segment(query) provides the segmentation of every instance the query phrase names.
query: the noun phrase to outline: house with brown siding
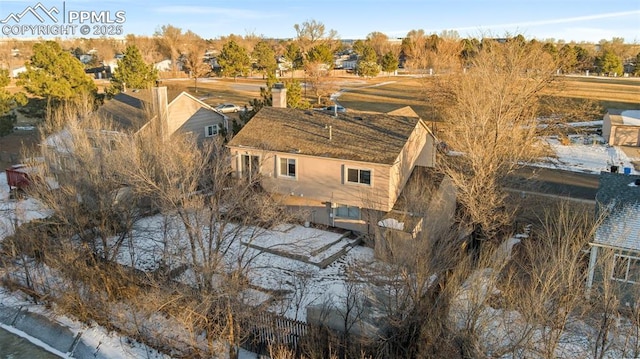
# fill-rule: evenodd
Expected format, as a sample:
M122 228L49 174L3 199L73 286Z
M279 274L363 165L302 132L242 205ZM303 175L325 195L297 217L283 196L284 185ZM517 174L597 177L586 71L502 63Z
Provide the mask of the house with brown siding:
M286 89L274 88L274 107L263 107L228 144L232 157L232 168L237 177L253 179L257 177L265 190L283 197L285 203L303 210L306 221L373 234L377 221L392 209L415 166L433 167L435 163L435 138L424 122L412 110L402 115L364 112L328 113L323 111L303 110L284 108Z

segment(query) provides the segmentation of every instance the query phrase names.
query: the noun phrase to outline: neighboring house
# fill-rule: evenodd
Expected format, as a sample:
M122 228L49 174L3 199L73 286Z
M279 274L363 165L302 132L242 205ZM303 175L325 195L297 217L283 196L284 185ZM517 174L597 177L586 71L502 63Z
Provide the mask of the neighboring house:
M273 90L273 107L263 107L228 144L232 157L232 167L238 177L257 178L265 190L283 196L285 204L306 210L306 221L368 233L375 233L378 221L393 208L415 166L434 167L435 157L435 138L424 122L411 110L412 116L351 111L335 115L318 111L310 111L286 108L286 89L276 86Z
M147 90L130 90L117 94L111 99L106 101L95 113L104 120L110 122L109 129L92 130L100 135L107 135L113 138L118 136L133 135L146 131L158 130L150 124L159 122L163 125L159 129L163 137L167 138L176 133L192 133L199 145L209 138L213 138L228 128L228 118L210 106L185 92L167 92L167 87L154 87ZM57 157L54 163L48 164L57 172L68 170L66 156L72 152L73 146L71 133L68 129L64 129L59 132L48 136L43 143L44 147L62 155ZM91 133L87 133L91 139ZM159 118L163 120L154 121Z
M158 116L165 117L163 121L165 135L169 136L177 132L194 134L199 144L202 144L205 139L213 137L228 129L228 118L210 106L185 92L168 91L166 87L154 87L148 90L127 90L116 95L97 110L98 114L114 123L116 129L120 131L136 133L145 129L152 120Z
M602 135L609 145L614 146L640 146L640 110L631 110L609 109L603 119L603 124Z
M334 68L339 69L351 70L355 69L356 65L357 65L358 57L356 54L345 54L347 55L342 55L338 57L334 60Z
M602 219L590 244L590 256L587 285L588 290L598 290L602 288L602 284L606 281L619 291L619 296L624 304L636 302L640 297L640 176L603 172L600 176L600 183L596 199L596 215Z

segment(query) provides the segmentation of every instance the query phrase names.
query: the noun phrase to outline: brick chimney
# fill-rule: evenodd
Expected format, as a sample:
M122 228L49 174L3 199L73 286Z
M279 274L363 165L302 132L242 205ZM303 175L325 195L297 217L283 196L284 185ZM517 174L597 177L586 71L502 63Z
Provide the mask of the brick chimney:
M287 91L285 85L282 83L275 83L272 88L272 107L279 108L287 108L287 98L286 93Z
M169 137L168 128L168 102L167 87L163 86L155 86L151 88L151 93L153 110L153 114L156 118L157 129L158 133L161 137L165 139Z

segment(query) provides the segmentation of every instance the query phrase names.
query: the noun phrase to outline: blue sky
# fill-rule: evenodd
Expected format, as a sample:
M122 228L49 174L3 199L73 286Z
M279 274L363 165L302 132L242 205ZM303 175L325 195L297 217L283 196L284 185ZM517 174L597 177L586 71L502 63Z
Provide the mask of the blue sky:
M253 34L266 37L291 38L295 36L294 24L310 20L321 22L329 29L335 29L341 39L352 39L363 38L375 30L392 37L404 37L411 29L423 29L427 33L439 33L444 30L457 30L461 37L501 36L520 33L529 38L545 39L552 38L578 42L582 41L597 42L602 39L610 40L614 37L623 37L627 43L640 43L640 0L414 0L278 0L175 1L163 0L152 1L118 0L90 1L86 0L68 0L64 2L65 10L108 11L112 19L116 11L125 11L126 20L121 24L124 34L152 35L159 26L168 24L192 31L205 38L215 38L233 33L240 35ZM0 0L0 20L6 19L8 15L20 13L28 6L35 6L39 1L12 0ZM40 0L46 8L63 9L63 1ZM40 23L28 13L20 22ZM16 25L15 20L9 20L3 25ZM0 34L4 38L12 35Z

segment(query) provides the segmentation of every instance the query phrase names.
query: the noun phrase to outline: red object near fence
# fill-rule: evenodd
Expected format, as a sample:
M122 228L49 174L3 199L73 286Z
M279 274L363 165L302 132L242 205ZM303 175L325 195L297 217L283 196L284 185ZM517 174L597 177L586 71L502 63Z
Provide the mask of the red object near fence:
M23 190L27 187L32 183L32 175L35 171L35 168L33 167L21 164L17 164L19 165L14 165L9 168L5 169L7 180L10 190L18 189Z

